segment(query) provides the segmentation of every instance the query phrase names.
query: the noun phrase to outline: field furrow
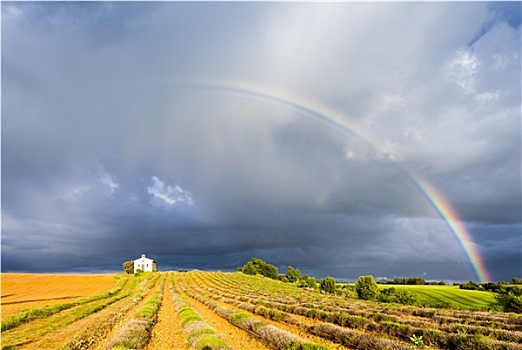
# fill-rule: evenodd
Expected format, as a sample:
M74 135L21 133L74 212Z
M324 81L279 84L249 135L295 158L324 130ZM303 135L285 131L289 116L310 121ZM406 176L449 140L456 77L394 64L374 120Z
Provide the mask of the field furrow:
M216 330L217 334L219 334L232 349L240 350L245 349L252 349L267 350L271 348L249 333L236 327L223 318L218 315L212 310L201 302L190 297L184 290L180 283L181 276L178 272L174 279L175 288L178 294L190 299L190 306L212 327Z
M345 330L341 337L337 335L342 329L330 323L326 323L319 320L313 315L323 313L322 309L311 313L306 313L302 316L299 314L291 314L276 308L265 307L263 302L256 298L249 298L241 297L241 301L224 296L229 294L223 292L218 294L213 291L209 293L200 289L200 293L211 295L220 295L219 300L226 303L234 305L243 310L268 318L271 322L278 323L280 327L294 332L298 332L300 336L313 340L318 341L318 337L334 342L335 346L330 344L331 348L342 345L350 348L362 348L361 342L364 341L370 349L385 349L389 348L398 349L404 349L409 347L399 339L395 340L381 340L378 333L370 331L365 332L361 331L351 331ZM204 276L194 276L199 281L195 283L201 287L205 285ZM325 327L331 330L335 328L336 332L319 332L318 329L324 329ZM348 341L347 338L357 338L353 341Z
M110 323L113 318L124 303L128 301L129 295L126 296L103 309L84 318L55 330L44 337L42 337L32 343L30 347L37 349L86 349L90 346L93 346L103 334L101 331L106 323ZM91 334L87 337L81 337L88 332ZM75 339L73 342L69 339Z
M312 333L354 347L360 348L359 339L368 337L373 338L385 336L397 342L394 347L405 346L412 338L422 336L424 343L443 348L453 348L456 342L476 344L489 343L494 348L518 348L522 338L522 333L517 330L520 318L508 315L468 311L459 313L448 310L440 310L412 308L376 303L347 300L337 296L323 295L300 290L293 286L264 278L247 276L242 274L220 274L199 272L194 274L194 283L201 292L210 295L218 295L221 301L236 305L252 312L289 321L288 313L326 322L322 325L308 325L307 330ZM487 326L493 319L495 327ZM355 337L357 341L346 341L346 339ZM377 343L368 348L378 348ZM330 333L342 334L342 336L334 336ZM441 318L449 322L440 322ZM382 343L384 347L392 345ZM434 321L438 316L439 322ZM473 316L479 319L475 321Z
M136 317L143 309L147 307L147 304L157 291L163 292L163 287L162 282L164 282L166 275L161 278L161 274L157 273L149 276L149 278L141 282L125 313L112 328L105 338L99 342L95 349L103 350L115 348L122 338L124 338L129 328L129 324L134 323ZM132 337L132 341L143 336L143 332L140 329L135 331L141 333L136 337ZM149 335L149 328L148 326L144 335L148 343Z
M81 324L77 327L83 330L74 336L69 336L66 343L59 349L68 350L93 349L98 346L108 338L112 331L130 311L135 306L137 302L143 298L145 294L149 292L149 289L143 290L145 284L149 283L149 280L145 280L138 285L138 280L133 277L126 291L126 297L101 312L94 315L85 320L85 324Z
M296 342L300 342L319 345L326 349L346 349L338 344L313 335L306 331L305 325L301 324L286 324L255 315L249 308L242 308L231 303L228 303L218 295L213 295L205 292L197 281L197 277L193 274L184 274L182 279L185 293L193 298L206 305L214 305L213 310L224 307L231 312L240 315L246 315L251 322L267 325L272 327L271 331L274 333L287 333L296 337ZM262 338L266 341L277 336L268 334ZM272 347L281 348L276 344L269 342Z
M153 326L151 334L151 339L147 347L148 350L158 350L171 349L186 350L190 349L188 345L180 322L177 316L175 307L170 294L171 282L165 284L163 294L163 300L159 310L156 324Z

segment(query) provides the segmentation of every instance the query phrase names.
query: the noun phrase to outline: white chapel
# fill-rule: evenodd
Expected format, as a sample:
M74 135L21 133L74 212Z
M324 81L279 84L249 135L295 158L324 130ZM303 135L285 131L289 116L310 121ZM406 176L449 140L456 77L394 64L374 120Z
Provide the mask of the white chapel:
M134 272L137 272L137 270L140 270L144 272L149 272L156 271L157 269L157 262L154 260L150 259L145 256L145 254L142 254L141 258L137 259L134 260Z

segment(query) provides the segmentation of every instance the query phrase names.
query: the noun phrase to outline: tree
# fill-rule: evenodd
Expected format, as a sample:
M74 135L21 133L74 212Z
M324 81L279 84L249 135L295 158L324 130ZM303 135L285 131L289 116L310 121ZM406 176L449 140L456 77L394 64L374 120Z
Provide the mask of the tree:
M250 260L249 262L245 264L241 270L244 273L250 275L255 275L257 274L257 270L256 268Z
M317 287L317 282L315 278L307 275L305 274L300 277L298 285L299 288L311 288L316 289Z
M287 278L289 282L293 283L298 281L301 276L301 271L298 269L291 266L289 266L287 267L287 271L286 278Z
M359 298L365 300L371 300L376 298L379 294L379 288L372 275L365 276L360 276L358 280L355 285L356 294Z
M277 281L278 280L282 282L286 283L290 282L285 274L279 273L277 277Z
M507 293L503 294L497 294L496 298L500 305L501 305L504 312L507 312L522 313L522 297L510 293Z
M278 274L278 270L275 266L264 261L260 259L253 257L243 266L238 268L238 271L251 275L260 274L266 277L273 279L277 279Z
M327 293L334 294L335 294L336 290L336 282L334 278L330 276L328 276L323 279L320 280L320 290L321 290Z
M461 284L459 288L461 289L472 290L478 290L480 287L480 285L472 280L471 279L468 283L462 284Z
M127 274L131 274L134 273L134 262L132 261L127 261L122 264L123 265L123 269Z

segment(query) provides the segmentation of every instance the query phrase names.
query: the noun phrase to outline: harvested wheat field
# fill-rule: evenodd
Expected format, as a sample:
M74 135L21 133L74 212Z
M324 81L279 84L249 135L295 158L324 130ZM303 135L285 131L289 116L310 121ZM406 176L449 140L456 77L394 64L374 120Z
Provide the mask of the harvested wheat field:
M296 285L241 273L194 272L146 273L136 275L3 275L2 300L23 301L38 299L40 305L2 318L2 349L96 349L103 350L144 349L211 350L215 349L258 350L279 349L323 350L358 349L376 350L383 349L408 350L418 347L434 349L522 349L522 317L515 314L422 308L362 301L300 288ZM59 301L51 305L47 301Z
M10 273L3 273L1 276L1 291L2 321L24 309L33 308L73 301L73 300L100 294L111 289L116 284L115 274L32 274Z

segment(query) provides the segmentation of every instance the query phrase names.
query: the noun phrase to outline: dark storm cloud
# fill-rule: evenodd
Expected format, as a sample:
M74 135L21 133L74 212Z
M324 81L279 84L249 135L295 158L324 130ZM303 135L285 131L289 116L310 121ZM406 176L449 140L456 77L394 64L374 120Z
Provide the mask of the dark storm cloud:
M4 3L2 21L2 270L55 271L119 270L122 262L144 253L158 261L160 268L233 269L256 255L284 268L288 265L301 267L305 273L350 278L369 273L382 277L421 275L426 278L477 279L458 240L407 172L415 171L440 190L463 218L495 279L507 279L520 273L520 28L493 7L480 3L373 4L211 3ZM264 87L265 96L288 90L298 104L315 100L347 116L356 130L342 130L294 105L242 92L240 86ZM221 84L238 84L234 89L216 89ZM371 133L370 143L359 136Z

